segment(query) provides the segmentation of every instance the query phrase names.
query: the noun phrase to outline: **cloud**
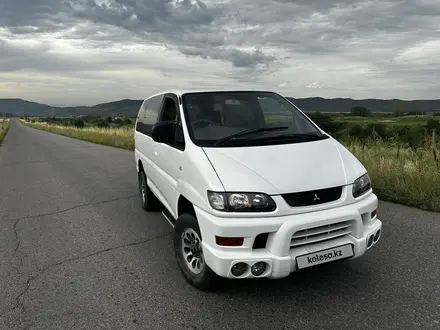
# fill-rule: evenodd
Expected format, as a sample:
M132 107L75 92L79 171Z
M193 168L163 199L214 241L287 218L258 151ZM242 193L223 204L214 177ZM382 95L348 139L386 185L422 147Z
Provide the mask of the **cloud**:
M10 96L28 98L38 95L40 100L51 103L88 104L104 102L117 97L131 97L142 98L163 88L232 87L252 87L276 90L285 95L299 97L320 95L324 97L437 98L440 68L439 54L440 48L440 2L433 0L295 0L77 0L2 0L0 7L0 97ZM51 87L61 82L70 93L54 95ZM30 81L36 93L23 86ZM108 93L109 88L117 88L117 93Z
M314 89L321 88L321 84L318 82L314 82L310 84L306 87L308 88L312 88Z

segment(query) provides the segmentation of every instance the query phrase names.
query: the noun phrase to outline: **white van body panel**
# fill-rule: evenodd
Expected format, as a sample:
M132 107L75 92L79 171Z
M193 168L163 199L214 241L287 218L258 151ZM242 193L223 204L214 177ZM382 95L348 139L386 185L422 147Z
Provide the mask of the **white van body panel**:
M135 141L135 158L137 171L139 171L139 163L141 162L147 176L147 183L153 191L156 196L171 214L176 219L178 215L178 198L182 195L192 203L197 206L204 209L210 209L206 199L207 197L206 190L223 191L224 188L203 149L193 145L185 129L187 123L183 122L182 125L184 129L184 137L186 145L183 151L155 142L151 137L136 131L134 135ZM184 115L180 104L179 111L181 116ZM139 119L137 118L136 125Z
M333 139L329 138L325 140L303 143L285 144L268 146L241 148L204 148L227 191L259 191L271 194L291 193L296 192L320 189L344 185L352 182L367 172L364 168L353 164L353 158L347 156L347 151L338 146Z

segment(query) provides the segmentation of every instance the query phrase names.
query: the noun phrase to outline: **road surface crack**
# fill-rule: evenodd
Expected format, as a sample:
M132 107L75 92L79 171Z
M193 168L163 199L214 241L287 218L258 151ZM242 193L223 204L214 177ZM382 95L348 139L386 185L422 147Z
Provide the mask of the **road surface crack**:
M53 212L34 215L22 217L17 219L13 219L12 221L16 221L16 223L14 227L22 220L36 218L64 213L72 210L88 206L103 204L116 201L129 199L135 197L139 196L139 194L134 194L136 195L125 196L127 197L121 197L113 199L101 201L93 202L89 202L64 209L59 211Z
M157 239L159 239L167 236L171 234L171 232L168 232L163 234L149 238L145 240L140 241L127 244L125 244L101 250L84 256L80 256L66 259L50 265L40 270L36 277L32 279L34 279L42 273L53 267L55 267L69 262L86 259L97 255L103 253L119 249L138 245L148 243Z
M80 256L66 259L60 261L49 265L40 270L36 274L29 276L26 282L26 288L17 296L15 305L1 313L0 316L1 317L17 308L21 307L24 313L26 313L26 309L22 302L21 303L21 298L26 294L30 287L32 282L36 280L41 275L50 269L67 263L85 259L107 252L119 249L138 245L148 243L153 241L167 236L171 234L171 231L163 234L152 237L141 241L129 243L100 250L84 256Z
M29 219L64 213L72 210L88 206L95 205L103 204L116 201L129 199L138 196L138 194L132 195L103 201L91 202L86 203L61 210L60 211L41 214L23 217L11 220L14 224L13 225L13 229L16 242L15 246L14 251L20 254L19 260L19 264L17 267L17 272L22 275L21 268L22 270L23 260L26 255L19 249L21 244L17 226L21 220ZM15 305L11 308L1 313L0 314L0 318L6 313L20 307L26 312L24 306L20 302L20 298L26 293L29 288L30 281L35 278L29 277L26 282L26 288L16 299ZM47 269L43 269L41 272L46 270L51 267L59 265L64 262L61 262L50 266L49 265ZM116 248L111 248L106 250L96 252L95 254L108 251ZM67 260L65 262L79 259L82 257L78 257L71 260ZM139 244L143 242L134 243L131 245ZM125 246L115 247L120 248ZM36 276L40 275L38 272ZM86 256L85 258L90 256Z

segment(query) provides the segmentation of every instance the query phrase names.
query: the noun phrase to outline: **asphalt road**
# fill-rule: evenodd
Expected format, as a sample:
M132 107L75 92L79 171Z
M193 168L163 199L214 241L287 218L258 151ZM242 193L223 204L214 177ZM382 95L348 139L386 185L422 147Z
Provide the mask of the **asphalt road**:
M383 236L378 245L362 258L303 271L281 280L222 281L217 291L203 293L189 286L181 275L173 255L169 224L158 214L147 214L140 208L133 152L93 144L31 129L15 122L0 148L0 329L270 329L362 329L366 328L395 329L440 329L440 215L389 203L380 202L379 215L384 224Z

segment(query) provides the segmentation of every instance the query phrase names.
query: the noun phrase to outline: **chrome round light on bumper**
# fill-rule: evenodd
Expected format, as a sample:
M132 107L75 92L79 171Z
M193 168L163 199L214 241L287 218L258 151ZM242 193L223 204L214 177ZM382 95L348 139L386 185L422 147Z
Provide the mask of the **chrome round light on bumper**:
M374 235L372 234L369 238L367 244L367 248L369 248L373 245L374 241Z
M254 276L260 276L265 272L267 268L267 264L264 262L257 262L251 267L251 271Z
M375 233L374 238L374 242L377 242L379 239L381 234L381 230L380 229Z
M246 273L249 267L246 263L241 262L234 264L231 269L231 273L236 277L239 277Z

